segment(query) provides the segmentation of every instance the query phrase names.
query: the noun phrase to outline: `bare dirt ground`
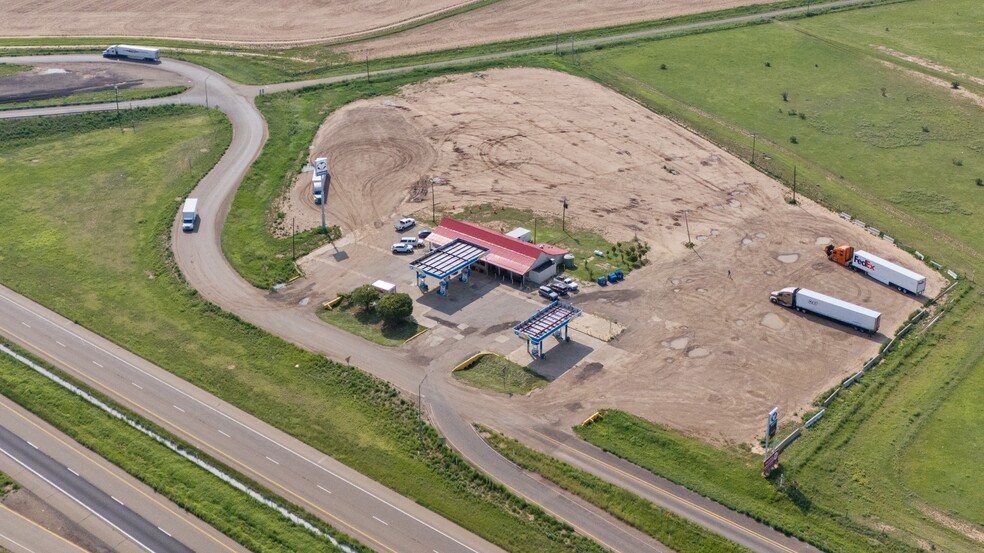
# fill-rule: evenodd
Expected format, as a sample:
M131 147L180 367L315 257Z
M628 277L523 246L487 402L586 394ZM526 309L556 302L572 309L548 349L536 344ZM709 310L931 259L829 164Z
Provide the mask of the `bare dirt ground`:
M389 36L364 41L341 47L338 51L377 58L452 48L485 43L645 21L761 3L760 0L538 0L503 0L489 6L471 11L427 25Z
M115 84L121 89L136 88L151 88L181 85L190 87L193 83L189 80L172 73L159 70L156 66L131 63L107 62L102 63L52 64L41 64L28 71L0 78L0 104L14 102L32 101L107 90L112 90Z
M338 40L392 27L470 3L463 0L357 0L302 0L298 2L250 0L239 2L193 2L189 0L150 0L140 3L49 0L42 2L12 0L0 4L0 37L77 36L104 37L149 37L191 39L212 42L271 45ZM503 0L496 3L405 32L344 47L345 52L367 52L374 58L538 35L663 18L762 2L758 0Z
M213 41L271 43L307 40L325 40L392 26L466 3L461 0L302 0L290 2L283 0L251 0L208 2L188 0L148 0L140 3L117 1L104 2L73 0L48 0L42 1L11 0L0 3L0 37L54 36L143 37L189 38Z
M820 248L828 242L853 244L928 274L928 269L900 250L805 199L795 206L786 203L787 189L712 144L594 82L546 70L512 69L438 78L403 89L397 96L356 102L331 115L315 139L311 157L329 156L333 177L328 213L351 236L391 222L394 215L421 211L418 218L429 219L430 201L409 202L420 179L437 176L447 183L435 187L437 201L444 208L491 202L544 212L557 211L561 195L569 197L568 224L597 230L612 241L638 236L652 245L649 266L633 272L625 282L604 288L589 284L573 301L587 311L621 323L627 330L613 342L578 354L574 366L533 396L508 400L518 409L564 424L575 424L600 407L618 407L711 439L753 442L767 410L779 405L785 421L802 412L821 393L858 369L921 303L826 260ZM881 333L871 337L770 304L768 292L789 286L806 287L882 311ZM319 220L314 205L294 205L297 214ZM685 247L684 211L688 211L694 251ZM933 272L926 295L937 293L944 280ZM310 177L296 186L307 191Z

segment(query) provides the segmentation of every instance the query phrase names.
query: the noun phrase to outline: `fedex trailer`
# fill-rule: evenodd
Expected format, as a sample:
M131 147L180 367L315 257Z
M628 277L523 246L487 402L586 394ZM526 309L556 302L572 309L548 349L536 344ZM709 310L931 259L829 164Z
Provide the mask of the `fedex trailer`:
M925 291L926 277L865 251L857 250L850 246L838 246L828 245L824 250L829 259L852 269L866 274L875 280L889 286L893 286L904 293L921 294Z

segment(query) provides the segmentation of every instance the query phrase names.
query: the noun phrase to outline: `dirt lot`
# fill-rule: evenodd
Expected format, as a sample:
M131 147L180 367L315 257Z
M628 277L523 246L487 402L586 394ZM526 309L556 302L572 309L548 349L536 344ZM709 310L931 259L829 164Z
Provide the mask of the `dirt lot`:
M123 89L138 87L150 88L180 85L191 86L192 82L175 74L159 70L156 66L131 63L107 62L103 63L54 64L41 64L28 71L0 78L0 103L32 101L113 89L114 84Z
M761 0L539 0L503 0L484 8L475 10L428 25L393 35L345 46L340 51L360 54L367 53L371 59L535 36L645 21L761 3Z
M140 3L100 3L75 0L51 0L39 3L25 0L0 3L0 37L53 36L154 37L197 39L216 42L269 44L326 41L390 27L468 3L464 0L367 0L349 1L333 0L296 2L251 0L236 2L194 2L187 0L150 0ZM503 0L497 3L403 33L353 46L350 50L361 51L368 48L372 58L409 52L443 49L462 45L661 18L756 3L756 0L576 0Z
M510 400L515 407L565 424L578 422L599 407L618 407L714 439L753 441L769 408L779 404L785 420L800 412L818 395L861 366L920 302L825 260L820 248L830 241L853 244L926 273L910 256L808 201L794 207L785 202L786 189L719 148L600 85L568 75L544 70L515 69L439 78L404 89L398 96L354 103L332 115L317 136L311 157L328 155L333 175L328 213L351 236L391 222L394 216L420 210L419 218L429 219L430 201L415 184L434 175L447 182L436 187L436 198L444 207L493 202L545 212L559 211L561 195L569 197L568 224L595 229L613 241L638 236L651 244L650 265L632 273L626 281L606 288L589 285L573 300L585 310L625 325L627 330L611 344L595 348L540 393ZM871 337L769 304L768 292L788 286L807 287L882 311L881 334ZM313 205L298 204L293 211L315 223L319 216ZM696 251L686 248L685 209ZM926 295L939 291L943 279L933 274ZM297 186L310 187L309 176Z

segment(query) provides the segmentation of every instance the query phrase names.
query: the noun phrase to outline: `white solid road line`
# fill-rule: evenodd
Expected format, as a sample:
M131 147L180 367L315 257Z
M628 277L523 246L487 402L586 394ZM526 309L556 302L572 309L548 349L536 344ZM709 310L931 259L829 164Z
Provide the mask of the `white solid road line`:
M4 539L25 551L29 553L35 553L34 551L25 546L6 536L0 533L0 538Z
M31 442L25 440L28 445L29 445L34 448L34 449L39 450L38 446L37 446Z
M181 395L271 443L307 463L323 471L414 521L474 553L480 553L473 548L413 515L334 472L246 424L154 375L138 367L68 329L60 326L42 315L36 313L5 296L0 296L4 300L35 317L42 320L62 331L66 332L93 348L109 356L123 364L171 389Z
M166 531L162 528L161 527L157 527L160 531L169 537L173 537L170 533Z
M0 448L0 452L6 455L18 464L81 506L104 522L111 526L132 541L144 549L151 553L155 553L154 551L97 512L86 504L58 486L49 480L44 476L2 448ZM70 469L67 469L77 476L79 475Z
M110 496L111 498L112 499L122 506L125 506L125 504L117 498L113 496Z

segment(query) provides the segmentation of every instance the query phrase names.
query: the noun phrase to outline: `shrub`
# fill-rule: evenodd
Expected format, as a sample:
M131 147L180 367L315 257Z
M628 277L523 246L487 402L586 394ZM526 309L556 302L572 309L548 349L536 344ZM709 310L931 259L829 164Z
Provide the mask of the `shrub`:
M952 161L953 165L958 166L956 167L961 167L963 166L963 162L962 159L953 159Z
M389 325L396 324L410 316L412 314L413 304L412 300L408 294L404 293L392 293L386 295L379 299L376 307L377 311L384 321L384 324Z
M788 92L785 92L785 91L781 93L782 98L784 102L788 102Z
M960 82L958 81L952 81L951 84L952 88L955 89L959 89L960 87Z
M771 67L771 62L767 62L769 61L765 62L765 66L767 67Z
M976 181L975 180L977 186L984 186L984 179L981 178L977 178Z
M348 299L354 304L359 306L364 310L370 310L374 301L379 300L379 292L370 285L363 285L353 290L350 294Z
M796 136L791 136L789 140L791 144L798 144L798 140Z
M660 70L667 70L668 68L666 64L664 63L660 65Z
M931 132L930 131L930 128L927 126L922 126L922 132L927 133Z
M806 118L806 114L802 112L800 112L799 115L799 117L801 120L805 120Z

